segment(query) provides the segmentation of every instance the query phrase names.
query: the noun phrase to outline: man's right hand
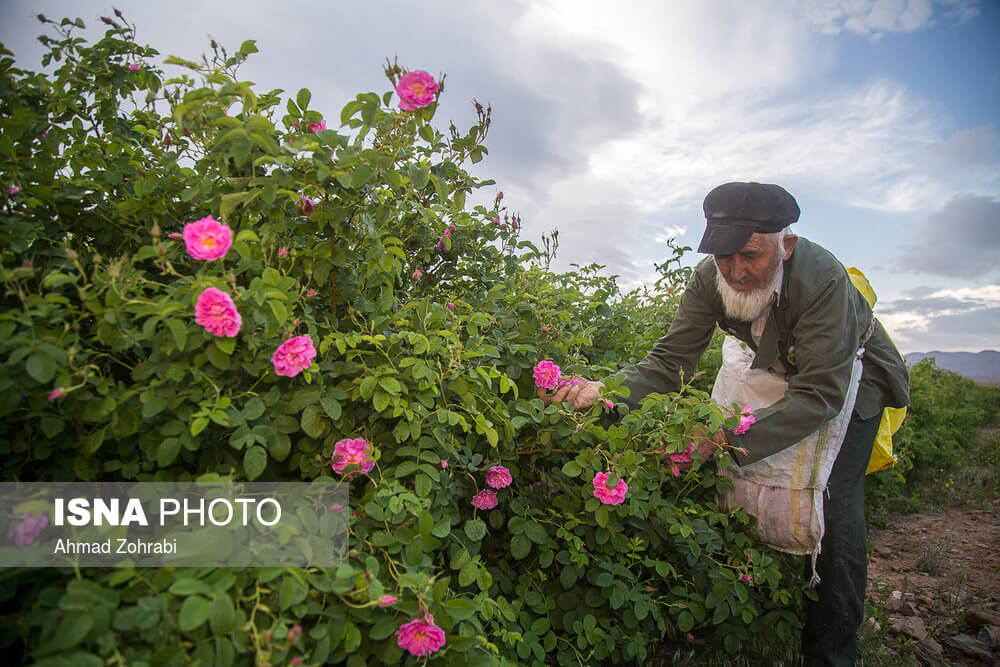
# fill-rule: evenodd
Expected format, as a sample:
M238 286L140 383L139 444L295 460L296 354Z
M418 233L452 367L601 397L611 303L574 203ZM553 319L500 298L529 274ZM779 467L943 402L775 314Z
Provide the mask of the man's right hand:
M575 384L568 384L553 391L546 390L542 388L537 389L537 396L547 405L556 402L571 402L573 409L580 410L588 408L595 402L601 398L600 389L606 386L600 381L591 381L575 376L571 379L580 380Z

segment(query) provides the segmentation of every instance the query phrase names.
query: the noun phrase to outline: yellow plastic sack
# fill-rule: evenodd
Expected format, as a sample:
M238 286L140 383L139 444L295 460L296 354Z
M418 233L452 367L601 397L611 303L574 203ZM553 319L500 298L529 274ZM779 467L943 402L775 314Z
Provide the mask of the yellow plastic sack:
M866 474L870 474L891 467L896 461L892 451L892 436L900 427L906 415L906 407L901 408L888 408L884 409ZM850 267L847 271L852 282L858 291L864 296L870 307L874 308L877 297L865 275L858 268Z

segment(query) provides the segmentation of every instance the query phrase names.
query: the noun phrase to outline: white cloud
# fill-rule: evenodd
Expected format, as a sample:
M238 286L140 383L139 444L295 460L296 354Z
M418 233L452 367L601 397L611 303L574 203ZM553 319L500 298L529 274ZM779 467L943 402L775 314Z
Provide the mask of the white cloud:
M654 237L655 243L665 244L672 239L676 239L684 235L687 231L687 226L679 225L673 225L667 227Z

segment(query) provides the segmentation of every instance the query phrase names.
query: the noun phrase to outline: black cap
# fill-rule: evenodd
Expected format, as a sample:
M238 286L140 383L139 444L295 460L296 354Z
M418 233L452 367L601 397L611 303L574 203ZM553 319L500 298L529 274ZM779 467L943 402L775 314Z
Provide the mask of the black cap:
M718 255L732 254L743 247L754 233L775 233L799 219L800 210L794 197L778 185L752 182L732 182L715 187L706 197L702 206L708 223L697 252Z

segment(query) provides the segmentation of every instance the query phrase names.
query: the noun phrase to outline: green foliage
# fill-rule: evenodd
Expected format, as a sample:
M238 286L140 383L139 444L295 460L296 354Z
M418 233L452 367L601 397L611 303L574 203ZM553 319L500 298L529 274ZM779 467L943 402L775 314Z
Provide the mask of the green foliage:
M396 628L427 610L447 634L447 645L432 657L451 664L587 664L644 660L656 641L688 645L687 633L737 654L752 643L787 644L798 631L796 609L803 595L797 562L758 548L745 513L721 514L713 501L726 482L707 465L674 477L662 458L724 423L702 376L676 395L648 397L641 409L618 420L603 403L581 414L536 399L531 369L542 358L587 376L608 374L641 356L667 327L688 274L675 247L654 289L623 294L596 264L560 274L548 269L556 245L539 249L518 237L520 218L494 202L466 208L466 196L493 183L472 177L462 165L483 159L490 110L477 104L478 122L465 134L433 128L434 104L410 113L392 108L392 92L360 94L331 119L311 108L308 89L281 105L282 90L257 93L236 71L256 46L248 41L232 56L217 44L201 63L170 57L186 73L167 79L119 16L93 45L74 35L75 21L56 26L45 61L58 65L50 77L17 69L6 50L0 64L0 187L20 189L4 202L0 230L4 309L0 317L0 449L3 481L311 480L330 476L334 444L360 436L376 446L376 468L351 479L351 558L335 569L5 571L0 597L14 611L0 634L0 646L43 664L285 664L297 657L308 663L397 664L407 657L395 641ZM194 261L174 233L210 214L233 229L234 244L223 260ZM194 302L208 286L231 294L243 320L238 337L216 338L194 321ZM292 335L308 335L319 348L313 367L294 378L274 374L270 355ZM476 510L471 502L492 465L506 465L515 479L494 510ZM602 505L590 482L598 471L629 487L624 505ZM393 83L403 71L391 63L385 72Z
M894 452L898 460L894 467L868 477L866 484L866 507L870 516L883 523L888 512L913 511L935 497L939 497L953 484L954 477L962 467L974 462L971 458L979 439L977 428L992 423L1000 410L1000 390L978 385L970 379L937 366L932 358L925 358L910 368L910 391L911 403L904 424L893 438ZM989 466L989 460L980 462Z

